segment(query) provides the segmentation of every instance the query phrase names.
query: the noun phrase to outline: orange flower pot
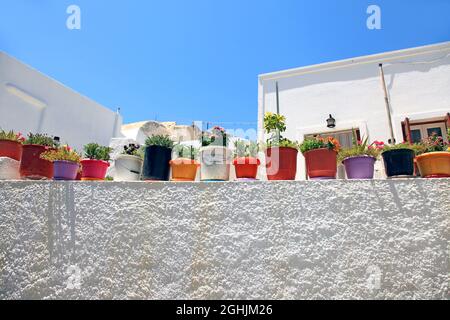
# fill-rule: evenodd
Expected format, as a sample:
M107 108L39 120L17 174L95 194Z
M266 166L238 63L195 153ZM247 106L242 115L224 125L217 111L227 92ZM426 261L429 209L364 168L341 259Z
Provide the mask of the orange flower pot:
M21 160L22 152L22 144L16 141L4 140L0 140L0 157L6 157L19 161Z
M260 165L260 160L256 158L252 157L240 157L235 159L233 163L235 167L236 177L239 179L256 179L257 174L259 165Z
M306 162L306 166L308 175L310 179L335 179L337 172L337 154L335 151L327 149L317 149L306 152L304 155Z
M417 165L418 165L421 176L425 178L441 178L450 177L450 152L430 152L432 153L427 153L416 157Z
M185 181L195 181L198 169L200 165L197 161L185 158L178 158L170 161L170 165L172 169L172 177L171 181L176 181L180 182Z

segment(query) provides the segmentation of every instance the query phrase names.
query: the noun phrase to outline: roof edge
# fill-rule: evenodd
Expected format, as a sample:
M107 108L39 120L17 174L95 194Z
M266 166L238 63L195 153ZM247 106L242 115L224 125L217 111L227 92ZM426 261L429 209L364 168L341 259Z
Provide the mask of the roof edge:
M274 80L289 77L315 72L322 71L344 67L349 65L378 62L381 60L388 62L389 60L396 59L403 56L410 56L436 52L446 50L450 50L450 41L440 43L423 46L391 51L375 54L340 60L318 64L283 70L258 75L259 82L260 81Z

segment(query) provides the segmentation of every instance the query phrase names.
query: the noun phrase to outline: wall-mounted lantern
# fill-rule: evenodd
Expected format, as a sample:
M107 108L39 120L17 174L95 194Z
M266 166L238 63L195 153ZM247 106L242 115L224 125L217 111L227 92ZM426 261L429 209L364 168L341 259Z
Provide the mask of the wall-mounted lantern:
M327 118L327 127L331 129L335 128L336 126L336 120L332 117L331 113L328 120Z

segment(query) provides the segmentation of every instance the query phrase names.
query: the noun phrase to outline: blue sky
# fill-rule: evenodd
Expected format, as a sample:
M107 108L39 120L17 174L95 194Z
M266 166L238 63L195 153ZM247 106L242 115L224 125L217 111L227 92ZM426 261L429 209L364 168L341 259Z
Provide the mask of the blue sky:
M217 122L257 122L257 74L358 56L446 41L450 41L450 0L444 0L233 0L108 0L0 0L0 49L12 55L81 93L114 110L120 105L125 123L142 120L175 121L188 124L195 120ZM372 4L380 5L382 12L382 30L368 30L366 26L366 8ZM81 9L81 30L66 29L67 7L76 3Z

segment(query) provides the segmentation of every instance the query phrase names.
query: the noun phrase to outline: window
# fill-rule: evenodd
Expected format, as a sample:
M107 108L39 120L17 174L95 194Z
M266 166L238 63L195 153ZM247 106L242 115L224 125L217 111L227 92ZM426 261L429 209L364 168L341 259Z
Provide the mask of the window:
M443 123L432 123L428 124L418 125L411 124L411 138L413 143L416 143L433 135L434 133L446 139L446 133L445 135L446 130L445 123L441 122Z
M413 143L417 143L435 134L442 137L447 141L447 126L450 125L450 113L445 117L439 118L410 121L408 118L402 123L404 136L404 141L409 141Z

